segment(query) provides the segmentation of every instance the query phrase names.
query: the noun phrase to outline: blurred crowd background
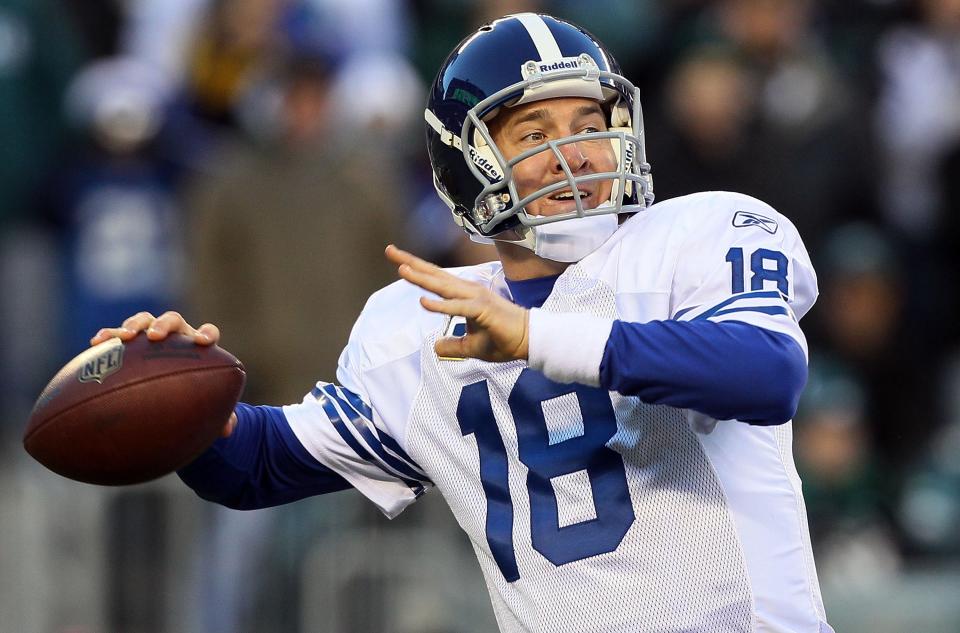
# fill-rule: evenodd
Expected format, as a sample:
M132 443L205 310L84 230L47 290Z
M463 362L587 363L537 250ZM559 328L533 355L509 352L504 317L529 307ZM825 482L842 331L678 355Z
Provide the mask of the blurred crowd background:
M62 480L29 460L19 439L34 399L58 367L85 347L93 332L139 310L179 309L194 324L212 320L223 328L222 344L248 365L248 402L278 404L296 401L320 378L330 378L350 327L369 293L395 278L381 251L391 240L447 266L489 260L494 253L465 240L432 190L421 125L426 88L447 52L465 35L492 17L521 10L543 10L580 23L604 41L641 91L658 200L707 189L737 190L759 197L789 216L801 231L820 276L820 300L804 322L810 343L810 380L793 427L827 611L838 632L957 633L960 625L960 227L960 0L529 0L0 0L0 324L0 632L235 633L261 632L464 633L496 630L473 553L435 494L390 523L352 492L247 514L200 502L175 477L126 489L100 489Z

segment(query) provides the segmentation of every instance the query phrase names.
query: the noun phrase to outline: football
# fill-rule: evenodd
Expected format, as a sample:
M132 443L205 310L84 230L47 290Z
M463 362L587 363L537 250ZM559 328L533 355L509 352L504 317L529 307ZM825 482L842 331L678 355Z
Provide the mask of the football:
M126 343L116 338L87 349L64 366L42 391L33 409L22 440L27 453L49 469L72 480L103 485L123 485L141 483L163 476L191 462L217 439L240 397L245 381L245 369L237 359L219 346L201 346L185 335L172 334L160 342L149 341L144 333Z

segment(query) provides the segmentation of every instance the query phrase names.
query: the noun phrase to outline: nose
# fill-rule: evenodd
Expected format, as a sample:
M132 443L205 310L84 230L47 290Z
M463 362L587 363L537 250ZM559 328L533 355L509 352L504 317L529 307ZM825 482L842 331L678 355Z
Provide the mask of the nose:
M583 170L589 162L587 155L582 149L579 143L574 142L557 146L557 150L569 167L572 173L577 173ZM559 156L555 154L554 169L555 173L563 173L562 163Z

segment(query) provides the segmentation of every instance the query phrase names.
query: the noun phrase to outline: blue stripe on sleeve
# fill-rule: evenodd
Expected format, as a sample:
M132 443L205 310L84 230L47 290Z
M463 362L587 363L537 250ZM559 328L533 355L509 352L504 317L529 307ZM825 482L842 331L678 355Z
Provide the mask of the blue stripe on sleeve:
M343 387L338 387L331 385L327 385L336 390L332 393L341 393L353 407L354 411L368 421L376 434L379 441L421 474L418 479L429 481L424 472L423 468L404 451L392 436L373 425L373 413L371 407L366 404L357 394L350 390ZM342 404L341 408L344 408L342 398L338 398L338 402Z
M793 417L807 376L806 360L800 345L790 336L738 321L714 322L705 319L689 321L653 321L646 323L615 322L605 348L600 367L600 383L604 388L640 398L645 402L695 410L720 420L735 419L753 424L768 425L784 423ZM767 294L779 296L775 291Z
M380 439L372 429L372 420L369 428L362 420L358 412L354 409L342 398L338 395L337 390L333 385L328 384L320 389L328 398L337 404L339 408L348 418L353 426L379 458L391 468L409 479L413 479L432 483L424 473L385 451ZM388 437L387 433L382 433L383 437Z
M786 308L782 306L748 306L742 307L730 308L714 312L711 316L719 316L733 313L744 312L755 312L770 315L787 315L789 314ZM704 317L698 317L694 320L702 319Z
M345 397L356 410L365 418L372 421L373 417L373 413L371 407L364 402L356 393L348 389L339 386L339 391L343 393Z
M375 459L354 436L346 426L336 407L327 394L318 388L314 388L311 392L317 399L334 428L347 445L362 459L373 465L377 466L387 474L401 481L409 487L418 497L425 492L423 485L414 478L404 476L400 473L385 469L381 463Z
M697 320L706 319L717 314L726 307L739 301L746 299L778 299L782 301L782 296L779 291L755 291L753 292L741 293L733 296L723 301L702 313L696 316L693 320ZM677 315L678 317L689 309Z
M379 436L385 446L388 448L394 453L403 459L422 473L424 472L422 467L407 454L392 436L381 431L379 431Z
M178 471L179 477L202 498L236 509L258 509L287 503L311 496L350 488L350 484L337 474L314 459L298 440L286 420L280 407L256 406L239 403L235 410L239 420L230 437L217 440L211 447L193 462Z

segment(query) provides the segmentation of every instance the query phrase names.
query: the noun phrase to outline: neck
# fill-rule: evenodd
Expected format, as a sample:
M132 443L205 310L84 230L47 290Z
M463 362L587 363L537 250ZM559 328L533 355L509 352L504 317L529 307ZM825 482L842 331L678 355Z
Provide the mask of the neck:
M497 241L495 243L503 268L506 279L517 281L560 274L571 264L567 262L559 262L548 260L538 256L530 250L521 246L507 242Z

